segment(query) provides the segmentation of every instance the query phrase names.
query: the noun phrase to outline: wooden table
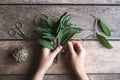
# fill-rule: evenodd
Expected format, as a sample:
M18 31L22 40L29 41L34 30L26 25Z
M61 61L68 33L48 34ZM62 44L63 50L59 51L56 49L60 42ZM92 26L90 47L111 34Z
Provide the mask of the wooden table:
M25 40L18 36L16 36L12 37L8 35L8 30L11 28L15 28L15 22L21 22L23 25L23 32L32 39L38 38L39 35L34 32L31 28L31 27L34 23L34 18L36 15L45 14L55 19L57 15L58 16L67 11L71 14L72 18L72 20L76 22L76 27L80 27L84 29L84 31L83 32L79 34L74 36L73 39L78 39L79 41L82 37L84 39L86 36L94 34L94 28L93 26L94 18L88 14L92 14L106 21L110 28L112 33L112 37L108 38L109 42L113 45L114 49L108 49L100 45L96 38L92 37L88 37L86 41L84 42L80 41L86 49L87 50L86 65L85 63L86 69L86 71L88 75L91 80L120 80L120 28L120 1L118 0L110 0L112 1L104 0L105 1L99 0L57 0L55 1L45 0L3 0L1 2L0 0L1 5L0 6L0 80L30 80L32 76L35 72L37 68L37 62L38 64L40 46L38 45L36 41L29 40ZM60 59L58 63L59 64L53 64L46 73L44 80L76 80L70 67L66 61L61 59ZM16 62L11 56L10 54L10 50L15 47L25 47L29 52L31 56L29 61L20 63Z

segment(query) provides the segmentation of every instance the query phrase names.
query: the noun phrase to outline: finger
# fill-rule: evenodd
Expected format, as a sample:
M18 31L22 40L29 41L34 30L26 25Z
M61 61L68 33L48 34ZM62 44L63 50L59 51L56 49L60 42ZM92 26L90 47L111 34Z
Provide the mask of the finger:
M73 41L72 43L74 44L75 50L78 54L79 54L84 51L85 51L84 46L83 48L82 43L81 45L79 41Z
M68 44L68 48L71 55L75 55L74 47L73 46L72 42L69 41Z
M64 53L68 52L67 51L67 46L64 46L64 48L62 48L61 52Z
M45 55L49 54L50 50L50 49L44 47L42 50L42 53Z
M62 46L58 46L52 53L52 54L54 57L62 50Z
M82 43L81 45L79 41L72 41L73 44L75 48L77 48L79 50L83 50L84 49L82 45Z
M67 52L69 52L68 47L69 46L66 46L61 50L63 57L68 58L69 53Z
M60 51L63 53L65 53L65 50L63 49Z
M79 53L79 52L84 50L84 49L82 45L82 43L81 45L79 41L72 41L72 42L74 46L76 51Z
M79 41L72 41L73 45L74 45L79 48L82 49L83 49L83 47L80 43Z

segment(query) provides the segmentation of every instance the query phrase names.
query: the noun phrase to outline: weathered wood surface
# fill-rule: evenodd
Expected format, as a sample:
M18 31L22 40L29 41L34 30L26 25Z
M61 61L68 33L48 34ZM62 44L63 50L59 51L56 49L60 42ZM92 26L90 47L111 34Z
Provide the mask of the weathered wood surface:
M20 1L16 0L0 0L0 3L3 4L14 4L12 3L17 4L15 3L19 4L17 3L22 4L36 4L34 3L39 4L37 3L42 4L40 3L44 4L48 4L61 3L59 4L66 3L70 3L74 4L72 3L76 4L81 3L79 4L83 3L81 4L86 3L94 3L107 4L113 3L116 4L120 3L120 0L18 0Z
M94 34L94 29L93 25L94 19L88 14L92 14L105 20L109 25L112 32L112 37L108 38L111 39L116 40L120 39L120 26L119 28L120 22L120 6L86 6L76 5L78 6L72 5L22 5L18 5L20 6L14 5L9 6L5 5L0 5L0 39L20 39L22 38L18 36L12 37L8 35L8 30L11 28L15 28L15 22L16 22L20 21L23 25L22 31L28 36L33 39L39 37L39 35L34 32L31 28L31 27L34 23L34 17L37 15L44 14L48 15L56 20L56 16L60 16L62 13L66 11L70 13L72 17L72 20L76 22L77 27L80 27L84 29L82 33L77 35L72 38L76 39L79 39L84 38L89 35ZM30 80L32 76L35 72L37 68L40 54L40 50L41 48L37 42L33 41L0 41L0 80ZM91 74L87 76L89 76L90 80L120 80L120 42L118 41L113 41L109 42L113 45L114 49L107 49L102 46L96 41L84 41L86 42L81 42L87 50L87 54L85 68L86 66L86 72ZM52 4L84 4L88 3L97 4L95 3L102 4L119 4L120 0L110 0L112 1L106 0L77 0L53 0L55 1L49 0L0 0L0 4ZM50 67L46 73L47 74L44 78L44 80L76 80L74 75L73 74L72 76L73 72L64 56L66 55L62 55L62 59L59 60L58 64L54 64ZM13 58L10 53L10 50L15 47L21 47L21 46L26 48L29 51L30 57L29 61L20 63L16 62ZM94 39L94 37L89 37L89 39Z
M67 11L68 12L71 14L72 18L72 20L76 23L76 27L80 27L84 29L84 31L82 33L75 36L74 39L78 39L85 38L86 36L94 34L94 28L93 26L94 18L88 14L92 14L106 21L110 28L112 33L112 37L109 38L112 39L120 39L120 26L119 28L120 22L120 6L73 6L75 5L67 6L56 6L58 5L54 6L50 5L32 6L14 6L16 5L7 6L1 5L0 8L0 39L21 39L21 37L17 36L13 37L8 35L8 30L11 28L15 28L15 22L21 22L23 25L23 29L22 29L25 34L31 38L38 38L38 36L31 28L31 27L34 23L34 19L36 15L45 14L55 19L57 19L56 16L60 16L62 14ZM91 39L91 37L89 37L90 39ZM93 38L92 36L92 40Z
M89 79L92 80L120 80L120 78L119 74L117 75L88 75ZM75 76L71 75L46 75L44 78L44 80L76 80Z
M30 74L34 73L37 68L37 63L39 60L40 53L40 49L41 49L39 45L37 45L37 43L20 41L16 41L18 42L6 41L8 42L1 41L0 44L0 74ZM87 52L86 62L85 67L86 65L86 72L89 73L120 73L120 42L116 41L111 42L114 48L112 49L107 49L102 46L96 41L84 41L86 42L81 42L84 46L86 49L88 53ZM58 63L59 64L53 64L46 73L47 74L72 74L73 71L72 70L68 63L68 62L64 56L66 55L63 55L62 57L62 61L61 58ZM22 46L26 48L31 56L29 61L21 63L17 63L13 58L12 56L11 58L10 52L11 48L18 47L19 47Z
M90 80L120 80L120 78L119 74L115 75L88 75ZM71 75L45 75L43 80L76 80L75 76ZM16 75L18 76L14 75L7 75L5 76L0 76L0 79L3 80L17 80L15 79L20 80L31 80L31 79L33 75Z
M32 74L31 76L25 75L21 75L23 76L19 75L15 76L17 75L1 75L0 78L0 80L31 80Z

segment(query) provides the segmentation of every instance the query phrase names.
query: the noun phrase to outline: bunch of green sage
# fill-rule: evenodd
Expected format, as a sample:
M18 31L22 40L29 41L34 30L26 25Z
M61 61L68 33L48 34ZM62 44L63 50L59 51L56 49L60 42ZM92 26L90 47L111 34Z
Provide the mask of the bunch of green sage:
M73 22L72 23L71 18L70 13L69 15L66 11L62 16L61 15L57 21L55 21L52 19L48 17L47 18L46 20L45 20L41 18L40 19L40 25L38 26L32 26L32 30L33 29L39 33L41 33L39 34L43 37L39 39L38 38L38 42L44 47L54 50L58 45L62 45L64 47L69 40L76 34L81 32L82 30L83 32L83 29L76 27L72 27L75 26ZM60 53L56 56L55 61L56 62L57 62L59 57L60 57L61 53Z

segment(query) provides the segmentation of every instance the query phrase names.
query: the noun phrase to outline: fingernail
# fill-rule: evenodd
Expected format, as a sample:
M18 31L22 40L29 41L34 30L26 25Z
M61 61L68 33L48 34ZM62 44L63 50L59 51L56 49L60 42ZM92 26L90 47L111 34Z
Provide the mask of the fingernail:
M57 47L61 49L63 47L60 45Z

